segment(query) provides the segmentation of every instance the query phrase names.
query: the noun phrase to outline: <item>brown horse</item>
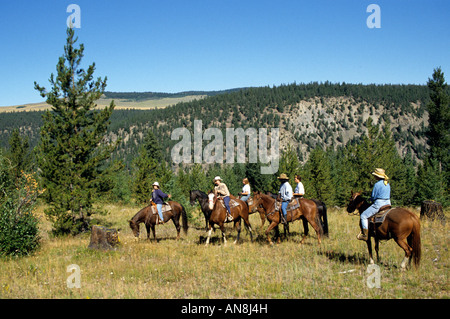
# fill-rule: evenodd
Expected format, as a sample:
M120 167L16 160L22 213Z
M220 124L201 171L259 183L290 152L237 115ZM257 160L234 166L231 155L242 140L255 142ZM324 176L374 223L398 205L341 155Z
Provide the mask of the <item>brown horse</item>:
M401 269L405 270L407 263L410 264L413 258L415 267L419 266L421 255L420 222L418 217L411 212L401 207L397 207L392 209L386 216L382 224L375 224L369 221L369 237L367 241L368 250L371 264L373 264L371 237L375 237L375 249L377 257L377 261L379 261L379 240L385 240L394 239L397 244L405 251L405 256L401 264ZM352 191L350 201L346 212L351 213L358 209L359 214L363 213L370 205L365 199L361 197L361 193Z
M209 226L208 235L206 242L206 247L210 241L211 233L215 224L218 225L222 232L222 237L225 246L226 242L225 229L224 224L226 223L227 211L221 202L213 192L208 193L209 206L211 211L209 222ZM233 244L236 244L239 240L241 228L240 222L243 218L244 222L250 233L251 241L253 241L252 230L249 220L249 212L247 204L239 199L232 197L240 205L230 208L230 209L234 224L238 232L237 237Z
M155 226L157 222L157 214L153 214L151 207L151 205L145 207L135 214L129 222L130 227L132 230L135 237L139 238L140 228L140 223L144 223L147 231L147 239L150 240L150 227L154 237L155 242L157 241L156 236L155 230ZM169 204L172 210L171 211L163 212L164 222L168 222L171 218L177 230L177 241L180 237L180 216L182 217L182 221L184 233L186 234L188 229L188 225L187 216L186 212L183 206L177 202L173 201L166 202Z
M323 230L318 213L316 203L311 200L303 198L299 199L300 207L299 207L287 212L287 222L292 222L301 218L305 223L309 222L316 232L317 234L319 246L321 243L321 238L323 234ZM258 192L254 192L254 201L262 205L267 214L266 217L271 223L265 233L270 244L274 244L273 243L269 235L270 231L275 228L276 232L277 241L280 241L278 226L280 222L281 207L279 211L275 211L275 199L268 195L262 194ZM301 241L301 245L303 243L308 233L305 233Z

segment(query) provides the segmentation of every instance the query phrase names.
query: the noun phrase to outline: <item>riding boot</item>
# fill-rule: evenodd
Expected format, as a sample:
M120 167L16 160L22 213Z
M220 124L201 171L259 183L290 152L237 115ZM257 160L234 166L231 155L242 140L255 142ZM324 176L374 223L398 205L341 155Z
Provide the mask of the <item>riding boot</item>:
M227 221L231 222L232 220L233 222L233 218L230 212L227 211Z
M368 239L368 233L369 233L368 229L362 229L361 233L357 235L357 239L360 240L367 241Z
M280 213L281 219L281 223L285 225L287 225L287 220L285 215L284 217L284 215L281 211Z

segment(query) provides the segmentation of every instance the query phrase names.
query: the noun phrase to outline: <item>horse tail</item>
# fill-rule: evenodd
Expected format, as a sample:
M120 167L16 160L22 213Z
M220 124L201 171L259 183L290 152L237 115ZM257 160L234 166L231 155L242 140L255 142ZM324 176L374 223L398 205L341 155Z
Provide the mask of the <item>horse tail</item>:
M328 237L329 235L328 223L327 216L327 208L325 203L323 202L322 201L322 206L321 213L323 228L324 236Z
M319 212L318 206L316 206L316 212L315 221L319 229L319 233L322 238L324 235L324 227L323 227L321 218Z
M413 220L413 227L412 231L410 235L412 237L411 244L412 250L413 248L412 254L412 258L414 262L414 264L416 268L419 266L421 257L421 248L420 227L420 222L416 215L414 215Z
M187 234L188 230L188 221L187 214L183 205L180 204L182 211L181 210L182 216L182 225L184 233Z

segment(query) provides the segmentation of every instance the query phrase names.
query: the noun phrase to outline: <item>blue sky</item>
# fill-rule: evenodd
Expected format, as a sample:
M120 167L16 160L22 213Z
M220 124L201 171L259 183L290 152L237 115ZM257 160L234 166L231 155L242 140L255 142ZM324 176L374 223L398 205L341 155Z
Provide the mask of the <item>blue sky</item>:
M73 3L81 7L81 28L75 30L80 42L85 44L84 66L96 62L95 77L108 77L107 91L136 91L177 92L191 90L219 90L238 87L275 85L316 81L359 83L425 84L436 66L441 66L448 80L450 69L450 0L317 0L313 1L291 0L167 0L163 1L143 0L114 1L108 0L46 0L32 1L18 0L0 2L0 106L39 102L43 100L34 89L34 81L49 89L48 80L63 52L66 36L67 6ZM365 22L370 14L365 10L370 3L379 4L381 11L381 29L369 29Z

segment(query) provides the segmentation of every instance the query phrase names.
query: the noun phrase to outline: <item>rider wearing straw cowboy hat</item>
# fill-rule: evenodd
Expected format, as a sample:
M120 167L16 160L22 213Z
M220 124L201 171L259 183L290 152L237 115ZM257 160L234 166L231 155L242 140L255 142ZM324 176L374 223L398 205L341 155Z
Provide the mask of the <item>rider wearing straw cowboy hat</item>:
M377 213L381 207L387 205L391 205L390 198L390 189L389 178L386 174L384 169L380 168L376 168L372 175L378 180L375 184L370 198L374 203L369 207L362 213L360 217L361 221L361 233L357 237L357 239L367 241L368 239L368 219Z
M222 179L218 176L217 175L214 179L214 184L216 185L214 189L214 193L219 199L223 199L223 201L227 210L227 221L232 221L233 219L231 213L229 204L230 200L230 193L226 184L222 182Z

